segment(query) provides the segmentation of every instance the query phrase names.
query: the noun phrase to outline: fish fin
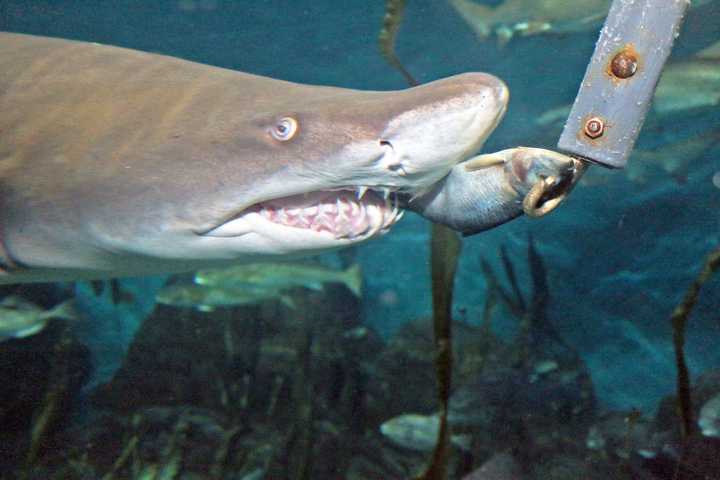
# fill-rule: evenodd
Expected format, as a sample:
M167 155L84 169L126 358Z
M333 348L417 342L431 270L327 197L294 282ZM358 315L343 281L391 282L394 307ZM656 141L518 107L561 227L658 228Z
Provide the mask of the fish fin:
M281 303L287 307L291 309L296 309L296 305L292 298L288 295L281 295L280 298Z
M53 318L57 318L67 320L74 320L80 317L79 313L76 308L75 299L70 299L65 301L46 312L44 318L48 319Z
M494 14L494 9L488 6L478 4L471 0L450 0L450 3L481 40L487 39L491 33L491 24Z
M197 305L196 308L198 311L207 313L212 312L215 310L215 307L214 307L210 305L200 304L202 305Z
M32 326L14 332L12 336L15 338L25 338L36 334L43 330L46 326L46 322L42 320L42 322Z
M451 437L451 442L455 445L461 449L465 451L471 451L472 447L472 436L469 434L453 434Z
M346 269L343 273L344 281L345 285L349 288L356 297L360 298L362 295L362 273L360 265L357 262Z
M479 155L463 163L467 171L474 171L492 167L502 165L506 162L506 158L498 152L494 153Z

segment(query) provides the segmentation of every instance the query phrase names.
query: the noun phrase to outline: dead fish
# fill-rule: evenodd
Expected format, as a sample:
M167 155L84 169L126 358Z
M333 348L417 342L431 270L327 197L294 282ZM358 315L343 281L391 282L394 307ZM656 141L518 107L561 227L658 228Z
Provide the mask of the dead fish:
M380 432L395 445L411 450L425 452L432 451L435 447L438 438L440 422L438 414L430 415L425 415L409 413L395 417L383 423L380 427ZM471 446L471 436L464 434L453 434L450 441L455 445L464 450L470 450Z
M359 265L355 264L344 270L337 270L318 265L302 263L258 262L256 263L241 264L222 269L202 270L195 273L194 282L200 285L228 287L234 288L247 286L254 287L263 287L278 290L285 290L297 287L303 287L314 290L322 290L325 283L340 283L344 285L356 296L360 297L362 293L362 273Z
M545 33L563 33L589 31L597 29L607 15L612 0L576 0L569 2L565 0L507 0L495 7L479 4L472 0L449 0L451 4L482 41L495 34L500 45L506 44L516 35L527 36Z
M219 307L228 307L259 304L269 300L278 300L289 308L295 307L291 297L271 288L262 288L246 286L245 288L231 288L192 284L171 284L162 288L156 295L156 301L161 304L177 307L192 308L204 312L210 312Z
M50 319L56 318L69 320L79 318L75 309L73 300L66 301L50 309L46 310L39 306L20 297L14 296L5 297L0 303L0 342L13 338L23 338L34 335L42 331Z
M428 192L410 199L400 197L401 205L434 222L442 224L466 235L478 233L514 219L523 213L523 199L540 180L552 178L556 179L551 191L560 183L576 181L578 162L569 157L550 150L525 147L518 147L474 157L453 167L449 175Z

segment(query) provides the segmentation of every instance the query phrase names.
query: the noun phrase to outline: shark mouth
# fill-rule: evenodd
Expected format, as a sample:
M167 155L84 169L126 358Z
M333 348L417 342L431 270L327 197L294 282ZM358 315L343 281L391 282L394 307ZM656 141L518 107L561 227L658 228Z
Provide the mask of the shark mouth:
M279 226L329 235L338 240L360 240L386 233L403 215L396 193L388 189L372 190L366 187L359 188L312 192L273 199L255 204L244 210L234 219L208 232L208 236L234 236L243 232L238 231L239 222L246 220L249 224L260 219Z

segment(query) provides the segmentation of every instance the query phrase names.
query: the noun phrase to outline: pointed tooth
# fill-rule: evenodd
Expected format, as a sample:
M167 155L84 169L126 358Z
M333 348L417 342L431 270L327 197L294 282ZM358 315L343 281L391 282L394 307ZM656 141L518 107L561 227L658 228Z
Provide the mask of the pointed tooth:
M387 200L390 195L390 189L386 187L384 188L382 188L382 195L385 200Z
M368 187L366 186L360 186L357 191L356 194L357 199L360 200L361 200L363 196L364 196L368 189Z

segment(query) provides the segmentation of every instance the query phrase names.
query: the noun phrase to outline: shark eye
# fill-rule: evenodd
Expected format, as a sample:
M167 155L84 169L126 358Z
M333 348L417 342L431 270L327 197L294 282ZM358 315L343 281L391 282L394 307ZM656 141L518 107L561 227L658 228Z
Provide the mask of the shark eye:
M271 134L276 140L281 141L287 141L293 138L297 131L298 127L298 123L294 118L288 117L284 117L277 122L271 130Z

